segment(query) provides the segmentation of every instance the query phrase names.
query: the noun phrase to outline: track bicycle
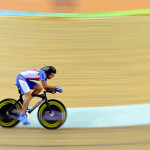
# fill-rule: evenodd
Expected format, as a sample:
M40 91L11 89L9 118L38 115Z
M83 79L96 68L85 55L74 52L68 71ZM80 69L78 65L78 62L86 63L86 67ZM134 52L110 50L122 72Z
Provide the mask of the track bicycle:
M54 99L52 99L48 100L47 97L46 93L50 93L55 94L56 92L56 90L52 90L48 89L48 90L43 92L43 94L35 95L32 96L41 98L41 100L34 105L31 109L27 109L27 111L26 112L30 114L32 112L39 106L37 114L39 123L45 128L50 129L56 129L62 126L65 121L67 116L67 112L65 107L63 103L58 100ZM17 100L10 98L5 99L1 101L0 102L0 125L3 127L7 127L7 128L16 126L20 121L16 119L20 116L18 115L20 115L23 103L23 96L18 86L19 99Z

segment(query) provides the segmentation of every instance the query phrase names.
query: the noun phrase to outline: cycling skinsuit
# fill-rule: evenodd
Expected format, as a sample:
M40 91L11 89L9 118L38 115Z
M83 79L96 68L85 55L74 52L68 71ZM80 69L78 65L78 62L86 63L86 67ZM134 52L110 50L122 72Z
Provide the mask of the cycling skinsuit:
M27 69L25 70L24 70L18 75L16 79L16 83L19 87L23 95L28 92L32 89L33 89L34 85L36 85L36 83L30 80L35 80L40 81L38 80L43 80L47 81L46 75L44 71L43 70L33 69Z

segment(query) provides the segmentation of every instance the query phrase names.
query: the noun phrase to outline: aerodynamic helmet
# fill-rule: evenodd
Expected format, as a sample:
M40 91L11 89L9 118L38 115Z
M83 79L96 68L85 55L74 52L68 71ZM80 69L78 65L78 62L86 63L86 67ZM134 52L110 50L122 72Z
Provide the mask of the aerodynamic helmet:
M48 74L46 75L49 75L53 73L57 74L56 73L56 69L52 66L44 66L44 67L39 70L41 70L46 71L44 72Z

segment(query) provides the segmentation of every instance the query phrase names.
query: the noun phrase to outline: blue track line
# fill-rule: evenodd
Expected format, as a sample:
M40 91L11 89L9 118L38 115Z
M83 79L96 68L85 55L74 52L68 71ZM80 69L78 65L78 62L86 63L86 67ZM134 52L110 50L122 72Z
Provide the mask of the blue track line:
M132 15L139 15L150 14L150 9L138 9L136 10L119 11L105 12L88 13L57 13L41 12L31 12L17 11L1 10L0 11L0 15L5 16L27 16L34 17L32 16L37 17L58 17L75 18L88 18L105 17L111 17Z

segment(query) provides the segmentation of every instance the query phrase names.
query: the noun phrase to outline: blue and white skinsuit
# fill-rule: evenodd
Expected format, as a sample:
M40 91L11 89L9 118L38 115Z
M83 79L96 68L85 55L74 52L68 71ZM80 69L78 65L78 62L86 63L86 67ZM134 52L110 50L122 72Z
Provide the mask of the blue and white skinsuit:
M45 71L37 69L27 69L25 70L24 70L18 75L16 79L16 83L19 87L23 95L28 92L32 89L33 89L33 88L36 84L36 83L30 80L34 80L38 81L43 80L47 81L47 80L46 76Z

